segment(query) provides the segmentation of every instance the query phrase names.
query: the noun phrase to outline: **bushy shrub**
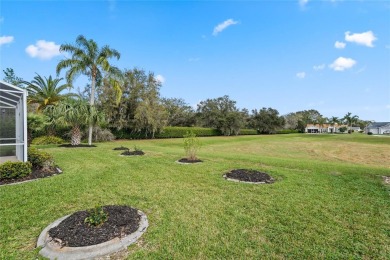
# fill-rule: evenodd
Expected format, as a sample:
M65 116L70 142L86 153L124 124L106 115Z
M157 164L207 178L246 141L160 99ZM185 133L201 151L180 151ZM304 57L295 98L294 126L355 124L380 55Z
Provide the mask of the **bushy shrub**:
M276 134L286 134L299 133L299 130L287 129L282 129L284 130L280 130L276 131Z
M201 145L200 141L193 132L188 132L183 136L184 138L184 146L185 152L187 156L187 159L194 161L198 159L197 158L196 155L198 150L200 149Z
M102 128L98 126L93 128L93 138L94 142L100 142L111 141L115 139L115 137L112 132L108 129L102 129Z
M101 225L108 220L108 214L105 212L104 211L102 206L98 205L93 209L89 210L88 211L89 215L88 216L84 221L86 223L90 226L92 226L96 227Z
M43 136L32 139L32 143L34 145L39 145L56 144L60 144L64 143L64 140L62 138L54 136Z
M240 129L239 131L239 135L256 135L258 134L257 130L253 129Z
M373 133L371 132L366 133L369 135L373 135Z
M22 178L31 174L32 170L32 166L30 162L12 162L8 161L0 165L0 179L15 179Z
M347 127L340 127L339 130L339 132L344 133L346 130L347 132Z
M28 161L31 162L33 168L38 169L42 168L46 168L50 167L54 165L54 161L53 157L49 153L45 152L33 147L29 147L31 148L28 148Z

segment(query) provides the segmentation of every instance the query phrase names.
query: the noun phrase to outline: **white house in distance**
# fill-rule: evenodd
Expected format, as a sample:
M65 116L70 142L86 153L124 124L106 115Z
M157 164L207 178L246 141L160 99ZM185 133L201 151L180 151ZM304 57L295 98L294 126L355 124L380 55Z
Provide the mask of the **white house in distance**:
M306 128L305 129L305 133L340 133L339 129L342 127L344 127L348 129L351 128L346 125L340 125L336 123L337 124L321 124L323 125L317 124L307 124ZM356 130L358 130L357 128Z
M373 134L390 134L390 122L375 122L368 125L365 130L366 133L370 132Z
M0 81L0 163L7 161L27 161L27 91L25 90L2 81Z

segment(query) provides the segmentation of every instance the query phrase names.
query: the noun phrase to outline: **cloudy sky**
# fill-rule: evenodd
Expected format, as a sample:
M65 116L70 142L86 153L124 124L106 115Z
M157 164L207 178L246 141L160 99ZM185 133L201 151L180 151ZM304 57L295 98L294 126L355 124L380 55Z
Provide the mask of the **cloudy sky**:
M74 43L77 36L81 34L96 41L100 46L107 45L121 52L121 60L111 62L122 69L137 67L153 72L163 84L161 96L182 98L193 107L201 100L228 95L237 102L238 107L252 109L266 107L276 108L281 114L308 109L316 109L325 116L343 116L349 111L363 119L379 121L390 121L390 3L386 1L316 1L312 0L286 1L133 1L120 0L98 1L87 0L62 1L2 0L0 4L0 69L13 68L17 75L30 82L36 73L44 76L55 75L55 67L64 56L59 51L59 46L64 43ZM74 83L75 88L83 88L88 79L81 78Z

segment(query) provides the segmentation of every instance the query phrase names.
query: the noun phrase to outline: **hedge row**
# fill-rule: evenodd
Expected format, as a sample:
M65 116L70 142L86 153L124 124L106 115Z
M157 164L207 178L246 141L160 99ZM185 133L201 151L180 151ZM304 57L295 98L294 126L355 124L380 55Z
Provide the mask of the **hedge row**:
M276 131L276 134L287 134L296 133L300 133L299 130L283 129L284 130L280 130Z

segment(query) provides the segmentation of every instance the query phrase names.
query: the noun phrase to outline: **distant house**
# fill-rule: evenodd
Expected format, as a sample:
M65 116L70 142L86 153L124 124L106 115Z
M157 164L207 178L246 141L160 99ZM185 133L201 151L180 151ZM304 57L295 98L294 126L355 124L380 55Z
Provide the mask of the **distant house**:
M329 124L321 124L323 125L317 124L307 124L305 129L305 133L337 133L341 132L338 130L343 127L347 128L348 130L348 126L347 125Z
M376 122L368 125L365 130L366 133L370 132L374 134L390 134L390 122Z

